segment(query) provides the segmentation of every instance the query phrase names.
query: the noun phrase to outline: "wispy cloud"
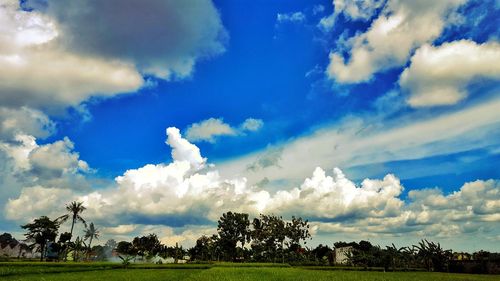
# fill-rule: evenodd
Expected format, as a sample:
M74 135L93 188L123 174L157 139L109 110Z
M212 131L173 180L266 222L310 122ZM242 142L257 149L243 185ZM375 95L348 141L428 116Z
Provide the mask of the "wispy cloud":
M189 141L196 142L204 141L212 143L215 143L219 137L227 136L239 136L243 135L247 132L255 132L261 129L264 123L261 119L248 118L242 123L238 127L234 127L224 122L222 118L210 118L200 122L191 124L186 130L186 137Z

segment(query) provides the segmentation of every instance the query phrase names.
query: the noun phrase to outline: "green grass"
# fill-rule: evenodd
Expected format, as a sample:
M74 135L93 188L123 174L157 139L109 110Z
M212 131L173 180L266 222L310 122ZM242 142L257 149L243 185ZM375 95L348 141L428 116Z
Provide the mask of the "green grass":
M347 281L355 280L364 281L389 281L404 280L415 281L419 280L432 281L465 281L500 280L500 275L477 275L419 272L384 272L362 271L326 270L312 270L307 268L285 267L280 264L243 264L221 263L217 264L147 265L135 264L124 270L119 264L107 263L0 263L0 280L7 280L81 280L132 281L146 280L150 281L163 280L179 280L196 281L201 280L216 281L244 281L263 280L276 281L280 280Z

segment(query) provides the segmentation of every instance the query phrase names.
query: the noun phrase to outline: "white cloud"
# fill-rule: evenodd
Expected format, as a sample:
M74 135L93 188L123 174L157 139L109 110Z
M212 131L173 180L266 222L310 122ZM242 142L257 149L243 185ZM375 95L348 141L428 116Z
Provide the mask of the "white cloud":
M127 224L129 225L118 225L114 227L105 227L101 229L101 232L107 234L116 234L121 235L130 233L137 229L137 225Z
M285 181L297 184L304 178L317 166L327 169L331 169L336 166L347 168L363 165L381 163L392 161L416 159L489 147L500 145L497 137L500 117L500 99L494 99L470 107L438 115L432 118L415 116L395 119L389 123L372 118L360 119L348 119L338 124L321 128L308 135L296 138L275 147L280 153L271 153L265 150L221 163L218 166L222 176L227 177L237 175L246 177L250 184L254 184L266 178L271 182ZM432 168L428 167L419 171L420 176L424 176L428 173L435 172ZM264 156L269 155L274 155L270 161Z
M252 131L252 132L260 130L263 126L264 122L260 119L248 118L240 125L241 129L241 130L246 131Z
M402 89L409 93L408 103L414 107L420 107L440 105L448 105L456 103L468 96L466 87L469 82L479 78L500 79L500 65L496 62L500 61L500 45L496 42L489 42L480 44L467 40L449 42L436 47L426 44L420 47L415 53L411 59L411 65L405 69L401 75L399 82Z
M301 12L295 12L293 13L278 13L276 19L278 23L290 22L294 23L298 23L303 22L306 20L306 15Z
M78 171L88 171L88 164L84 161L79 159L79 153L73 152L74 144L67 138L37 147L32 150L28 156L32 169L38 170L39 172L44 170L52 172L56 172L59 174L68 173L75 173Z
M37 191L45 187L51 187L63 189L86 190L90 187L85 175L94 172L86 162L80 159L79 154L74 151L74 145L68 138L50 143L41 145L37 143L37 139L33 135L17 134L13 138L0 139L0 183L2 187L0 190L0 202L4 203L9 198L17 197L23 191L25 187L38 187Z
M13 140L17 134L25 134L36 137L44 138L49 136L55 132L55 123L49 119L47 115L40 111L26 107L16 108L12 108L0 107L0 140Z
M35 187L23 188L19 197L15 200L9 199L4 209L5 217L12 220L27 221L43 215L50 216L54 218L58 217L63 214L56 211L61 211L73 196L72 192L68 189L52 188L47 188L39 186L33 186ZM60 206L60 210L56 207Z
M206 159L201 156L199 148L194 145L190 143L180 135L180 131L174 127L170 127L166 129L167 139L166 143L171 146L172 150L172 159L176 162L181 162L179 163L187 162L193 170L198 170L202 169L205 165Z
M120 92L134 91L142 84L142 77L129 63L78 55L68 52L56 44L57 38L61 36L53 19L38 12L27 12L20 9L19 4L14 1L10 1L0 7L0 24L1 28L0 45L0 89L2 93L0 100L2 104L16 107L27 106L60 110L66 106L75 106L92 95L108 96Z
M324 170L318 167L314 171L312 178L307 178L301 186L290 191L283 190L278 192L271 198L265 210L268 212L277 212L281 213L285 212L291 215L296 214L300 214L303 216L315 218L326 218L359 217L363 218L370 217L386 217L398 214L400 209L404 205L403 201L398 198L403 189L398 179L393 175L386 175L383 180L375 180L365 179L358 188L352 181L348 180L340 169L336 168L333 171L333 177L326 175Z
M370 1L362 0L334 0L333 3L334 11L331 15L321 18L318 26L325 31L330 31L334 26L336 20L339 15L342 14L347 18L353 20L361 20L366 21L373 17L377 9L381 8L386 1L384 0L368 0Z
M332 30L339 15L343 14L347 19L354 20L359 20L366 21L370 19L374 16L375 12L385 4L386 0L333 0L333 4L334 10L332 14L322 18L321 19L318 25L318 27L327 32Z
M350 38L349 58L345 59L341 52L330 52L330 63L326 72L328 77L340 83L357 83L370 80L375 73L397 66L404 65L413 50L419 46L433 40L439 36L447 23L447 15L466 1L464 0L419 1L389 0L378 17L372 22L370 28L365 32Z
M218 137L227 136L239 136L243 135L247 132L253 132L257 131L261 129L264 123L261 119L247 118L237 129L228 124L224 122L222 118L210 118L200 122L191 124L186 130L186 139L190 141L195 142L206 141L211 143L215 143Z
M194 123L189 126L186 130L186 138L191 141L195 142L200 141L207 141L213 143L215 142L215 138L219 136L232 136L237 135L237 131L228 124L224 122L222 118L209 118L198 123Z
M38 187L24 188L19 198L9 200L5 208L6 218L18 221L24 221L41 214L55 216L64 211L64 204L72 200L82 200L87 208L85 215L90 220L107 226L102 230L108 234L127 235L155 232L167 243L192 243L199 235L213 233L213 224L222 213L229 210L249 213L254 216L263 213L273 213L287 216L298 215L311 219L318 232L335 231L339 232L399 235L410 233L413 237L428 236L435 237L460 236L475 231L481 235L498 235L494 233L482 233L500 220L500 183L494 180L467 183L457 192L444 196L439 189L425 190L411 190L406 204L401 198L403 187L395 175L387 175L382 180L366 179L358 186L346 177L340 169L334 169L331 177L321 168L316 168L311 178L306 178L299 187L279 190L273 193L248 184L245 178L227 179L221 178L217 170L198 170L189 163L190 156L181 155L169 164L147 165L138 169L129 170L122 176L116 178L116 185L90 193L84 193L68 189ZM173 150L181 146L193 148L172 128L168 128L168 138L179 138L169 143ZM186 224L193 224L199 227L187 226L183 233L175 233L172 228L180 220ZM325 223L316 220L336 222Z
M195 5L189 1L157 1L151 0L143 2L129 1L106 2L96 1L75 2L68 5L67 1L50 1L46 8L30 11L22 10L18 1L4 0L0 5L0 89L0 103L5 106L14 107L28 106L34 108L48 109L52 113L60 113L68 106L77 106L91 96L109 97L120 93L136 91L144 82L141 74L151 74L165 79L189 77L192 73L194 66L198 60L219 54L224 51L224 42L227 35L217 10L210 0L196 1ZM29 0L25 5L31 5Z

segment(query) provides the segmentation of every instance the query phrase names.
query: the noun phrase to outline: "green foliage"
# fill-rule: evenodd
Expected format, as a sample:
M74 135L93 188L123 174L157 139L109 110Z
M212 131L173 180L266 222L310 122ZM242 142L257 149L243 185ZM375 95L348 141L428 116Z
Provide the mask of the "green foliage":
M243 213L239 213L227 212L222 215L218 221L218 232L220 239L220 245L223 250L225 260L236 260L237 256L236 246L239 241L244 248L245 243L250 241L250 230L249 226L250 224L248 214Z
M46 247L49 242L54 242L59 228L59 222L56 220L52 220L45 216L36 219L31 223L26 224L21 226L22 228L27 230L25 236L27 239L32 241L40 246L39 250L41 254L40 260L42 261L45 255Z
M69 219L70 217L72 220L72 224L70 233L72 237L75 222L79 221L83 223L86 228L86 221L82 218L80 214L87 209L83 206L83 202L81 202L73 201L66 205L66 209L68 213L58 218L57 220L59 223L63 223Z
M161 243L158 238L156 234L148 234L150 235L139 237L135 237L132 242L132 244L134 251L138 255L142 257L146 257L146 259L149 259L160 252L161 248Z
M132 256L128 256L122 257L124 256L118 256L122 262L122 266L126 268L130 265L130 263L133 259L133 257Z

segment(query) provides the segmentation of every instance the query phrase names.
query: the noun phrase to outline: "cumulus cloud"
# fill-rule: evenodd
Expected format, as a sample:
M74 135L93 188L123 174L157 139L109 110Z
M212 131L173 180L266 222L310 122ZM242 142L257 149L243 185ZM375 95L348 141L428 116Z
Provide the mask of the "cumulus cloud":
M103 231L108 235L134 235L153 232L158 233L163 241L169 243L191 243L202 234L214 233L213 225L222 212L233 210L257 215L261 213L273 213L287 216L298 215L311 219L315 232L331 232L399 235L408 234L442 237L486 230L500 221L500 184L497 180L477 181L464 184L459 191L446 195L439 189L409 190L407 203L401 198L404 188L396 176L390 174L381 179L365 179L358 186L336 167L329 176L320 166L297 187L270 192L256 186L249 185L245 178L223 179L215 168L200 170L189 163L192 156L175 156L172 163L154 165L150 164L140 168L129 170L117 178L114 186L88 193L65 189L36 186L24 189L18 198L9 200L5 208L6 217L20 222L44 213L53 216L63 211L64 203L74 200L82 200L87 208L86 218L104 226ZM175 150L181 146L193 148L187 141L178 135L178 130L170 127L167 131L170 146ZM181 234L173 229L179 227L185 227Z
M210 118L197 123L191 124L186 130L186 138L191 141L207 141L213 143L215 142L215 138L219 136L233 136L237 134L236 130L228 124L224 122L222 118Z
M70 3L56 0L49 2L45 13L55 19L62 35L58 40L60 44L80 54L111 60L118 60L133 63L141 73L148 73L166 79L174 77L182 78L191 75L194 65L199 59L206 58L220 54L225 50L224 44L227 37L227 33L222 24L219 13L211 0L196 0L178 1L174 0L120 1L78 1Z
M253 131L251 132L257 131L261 129L264 123L263 122L261 119L247 118L240 126L241 130L246 131Z
M378 17L372 23L368 30L349 39L349 44L347 52L349 55L347 59L343 56L342 50L330 52L330 63L326 72L328 77L340 83L357 83L370 80L375 73L394 67L404 65L414 49L423 44L430 42L438 37L446 26L449 14L466 1L464 0L420 1L388 0ZM349 7L358 7L355 5L349 5L342 8ZM346 9L344 13L351 13Z
M265 123L260 119L248 118L241 124L236 128L224 122L222 118L210 118L200 122L191 124L186 130L186 136L187 140L194 142L206 141L211 143L215 143L218 137L227 136L238 136L243 135L247 132L254 132L260 130Z
M405 69L401 75L399 82L401 88L409 94L408 103L414 107L419 107L455 104L468 96L466 86L475 79L483 78L500 80L500 65L496 62L500 61L500 45L496 42L490 42L479 44L469 40L462 40L443 44L437 47L426 44L419 48L415 53L411 59L411 65Z
M386 0L368 0L370 1L362 0L334 0L333 2L334 12L330 15L321 19L319 23L319 27L326 31L330 31L334 26L335 21L338 16L342 14L347 18L353 20L361 20L365 21L368 20L374 16L375 12L385 4Z
M199 148L192 144L181 136L179 129L174 127L170 127L166 129L167 139L166 143L171 146L172 150L172 159L176 162L185 162L189 164L191 168L197 170L202 169L205 165L206 159L201 156Z
M56 128L55 123L45 114L43 112L26 107L16 108L12 108L0 107L0 140L12 140L19 134L24 134L31 135L35 137L44 138L53 134Z
M333 171L333 176L327 176L324 170L318 167L314 171L312 178L307 178L301 186L290 191L278 191L266 206L266 210L274 212L294 214L296 213L311 218L328 218L332 219L345 218L387 217L399 213L400 208L404 205L403 201L398 198L403 189L398 179L393 175L386 175L383 180L377 180L365 179L358 188L352 181L348 180L341 170L336 167Z
M0 91L0 103L5 106L14 107L28 106L32 108L47 109L52 113L59 113L68 106L77 106L91 96L109 97L121 93L136 91L144 82L141 74L149 74L166 79L190 77L197 60L214 56L223 52L226 33L217 10L210 0L196 1L195 5L190 1L111 1L104 3L100 1L88 1L69 3L65 1L51 1L44 7L33 5L34 9L29 11L21 9L19 1L5 0L0 3ZM31 0L23 4L30 7Z
M4 140L0 139L0 183L3 187L0 191L0 198L2 202L20 195L21 192L25 192L25 187L37 187L35 191L39 192L41 188L48 187L63 189L86 190L90 187L85 175L94 172L85 161L81 160L78 153L74 151L74 144L68 138L50 143L41 145L37 143L37 139L33 135L20 134L16 134L13 138Z
M2 66L0 70L0 102L6 106L17 107L26 106L59 110L67 106L75 106L92 95L110 96L117 93L136 90L142 83L142 77L130 63L113 60L106 60L88 56L74 54L63 49L55 42L61 35L54 20L46 15L35 11L29 12L19 9L19 1L4 1L0 7L0 24L1 28L0 45L0 62Z

